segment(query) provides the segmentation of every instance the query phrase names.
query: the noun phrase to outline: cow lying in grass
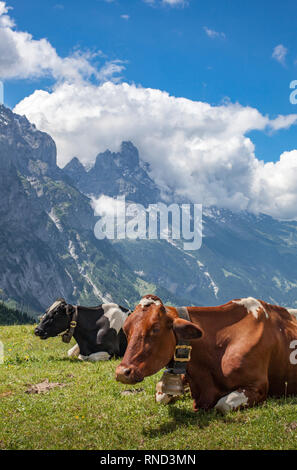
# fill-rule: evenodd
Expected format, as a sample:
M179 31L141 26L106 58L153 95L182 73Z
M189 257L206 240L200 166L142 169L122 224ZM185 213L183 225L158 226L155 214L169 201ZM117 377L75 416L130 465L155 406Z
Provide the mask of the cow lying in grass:
M66 303L64 299L57 299L48 309L35 330L35 334L42 339L62 335L63 341L68 343L73 335L77 343L75 346L68 351L68 357L77 357L82 360L87 360L94 361L107 360L114 356L118 357L122 357L126 349L127 343L122 327L129 313L129 310L114 303L104 304L94 307L73 306Z
M216 408L222 412L243 407L249 407L264 401L267 396L277 396L297 394L297 367L296 352L291 348L297 347L297 321L294 314L283 308L250 298L231 301L224 305L216 307L187 307L189 321L179 317L178 309L164 306L161 300L155 296L149 295L144 297L134 311L127 319L123 327L128 339L128 346L122 361L116 370L116 380L126 384L134 384L142 381L145 377L156 373L172 361L177 342L183 340L190 341L192 348L191 358L187 364L186 375L194 402L194 410Z

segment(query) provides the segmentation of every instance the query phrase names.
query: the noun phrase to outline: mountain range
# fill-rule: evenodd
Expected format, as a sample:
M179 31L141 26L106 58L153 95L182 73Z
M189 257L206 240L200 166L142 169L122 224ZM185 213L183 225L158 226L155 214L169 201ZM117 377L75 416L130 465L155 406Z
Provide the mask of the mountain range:
M164 190L153 181L149 165L143 161L132 142L123 142L118 152L107 151L98 154L93 167L87 170L75 156L62 170L56 164L56 145L50 136L40 131L23 116L17 115L2 105L0 109L0 194L2 202L0 209L1 230L0 235L0 293L4 301L27 305L30 311L39 313L49 306L55 298L62 296L69 302L89 305L111 300L132 307L144 293L155 293L168 303L176 305L213 305L244 296L253 296L270 302L293 307L297 305L297 222L276 220L266 215L232 211L215 207L203 208L203 246L198 251L185 251L181 242L174 240L97 240L94 235L94 227L97 220L92 209L90 197L125 195L126 200L146 205L164 200ZM178 202L176 195L166 193L166 203Z

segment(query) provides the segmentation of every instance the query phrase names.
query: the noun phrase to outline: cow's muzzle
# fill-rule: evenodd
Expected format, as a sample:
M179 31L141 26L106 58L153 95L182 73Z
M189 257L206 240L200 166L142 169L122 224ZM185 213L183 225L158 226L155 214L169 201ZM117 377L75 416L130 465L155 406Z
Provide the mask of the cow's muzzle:
M143 381L144 377L142 374L136 367L132 366L127 366L119 365L116 370L116 380L122 383L127 384L135 384L139 382Z
M34 334L39 337L41 338L39 339L47 339L48 337L48 335L45 331L38 327L36 327L34 331Z

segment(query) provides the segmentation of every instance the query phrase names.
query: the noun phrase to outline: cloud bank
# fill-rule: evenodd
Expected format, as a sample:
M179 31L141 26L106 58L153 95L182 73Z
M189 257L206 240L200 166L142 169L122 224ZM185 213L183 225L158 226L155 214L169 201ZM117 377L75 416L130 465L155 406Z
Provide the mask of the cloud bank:
M89 84L60 84L51 92L38 90L18 104L15 109L16 113L24 114L42 130L49 132L57 142L59 163L62 167L76 154L86 166L93 163L97 153L108 149L118 151L122 140L131 140L139 148L141 157L150 163L153 177L156 182L197 203L227 207L234 210L247 210L264 212L277 217L297 217L297 151L283 153L279 162L265 164L255 157L253 141L245 135L252 130L269 130L274 131L287 128L297 122L297 115L280 116L272 120L260 113L257 109L230 103L217 106L175 97L156 89L149 89L125 83L106 82L98 86Z
M139 149L141 157L151 165L151 176L161 185L170 188L182 197L189 198L194 202L225 207L235 210L247 210L266 213L279 218L297 218L297 150L282 153L278 162L264 163L256 157L253 141L246 135L253 130L274 132L297 124L297 115L278 116L275 120L261 114L257 109L230 102L215 107L210 104L172 96L163 91L115 81L114 76L120 74L124 68L123 61L108 61L100 68L93 64L93 54L77 52L68 57L60 57L52 45L45 39L36 40L28 33L17 30L5 2L0 1L0 78L32 78L50 76L56 81L52 91L37 90L18 104L13 111L25 115L40 129L49 133L57 142L59 166L63 166L76 154L84 164L91 165L98 153L107 149L117 151L122 140L131 140Z

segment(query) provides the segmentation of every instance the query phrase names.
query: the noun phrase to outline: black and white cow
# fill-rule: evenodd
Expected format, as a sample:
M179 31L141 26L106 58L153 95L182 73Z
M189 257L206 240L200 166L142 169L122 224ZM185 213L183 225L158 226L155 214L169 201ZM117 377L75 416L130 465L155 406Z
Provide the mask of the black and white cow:
M72 336L76 339L77 344L67 352L69 357L77 357L82 360L98 361L107 360L114 356L118 357L122 357L125 352L127 344L126 337L123 331L122 327L130 311L127 309L114 303L106 303L95 307L73 306L69 304L63 299L58 299L47 309L34 333L42 339L62 335L64 341L69 342Z

